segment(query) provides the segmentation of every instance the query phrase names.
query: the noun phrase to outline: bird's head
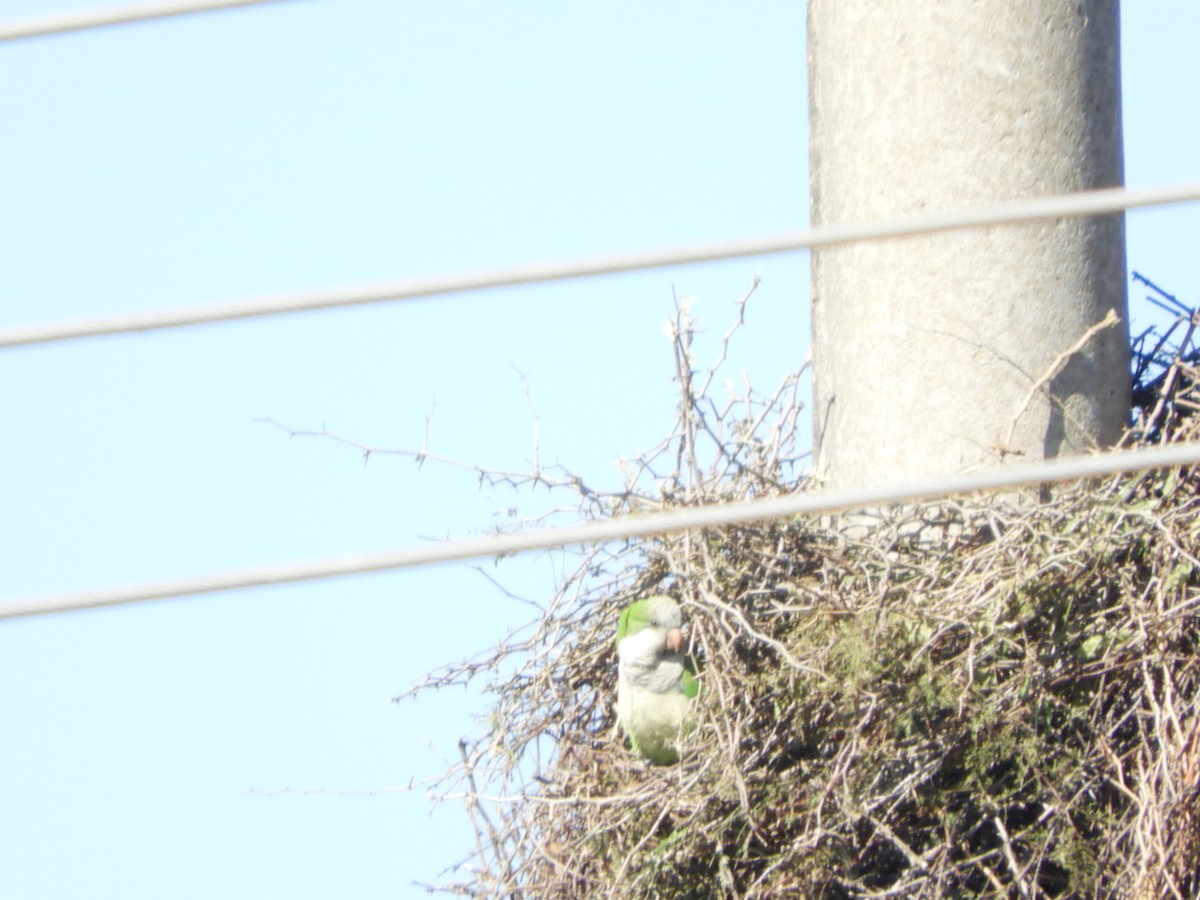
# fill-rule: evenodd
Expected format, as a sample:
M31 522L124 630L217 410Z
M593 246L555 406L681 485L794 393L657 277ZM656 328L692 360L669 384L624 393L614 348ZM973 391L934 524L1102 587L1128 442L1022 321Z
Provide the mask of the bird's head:
M659 648L659 652L681 653L684 643L681 611L678 603L666 595L657 595L633 603L622 612L619 622L616 641L618 648L626 638L637 636L638 644L645 643Z

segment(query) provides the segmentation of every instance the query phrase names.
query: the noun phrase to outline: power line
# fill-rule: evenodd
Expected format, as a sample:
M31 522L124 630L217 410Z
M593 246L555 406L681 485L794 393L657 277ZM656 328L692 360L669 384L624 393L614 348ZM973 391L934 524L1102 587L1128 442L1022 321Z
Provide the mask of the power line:
M111 7L105 9L40 16L6 24L0 24L0 42L104 27L195 13L277 1L273 0L158 0L158 2L147 2Z
M867 508L957 494L1053 482L1200 462L1199 442L1085 456L1064 458L963 475L937 477L890 486L809 494L796 494L734 503L682 508L575 525L375 553L365 553L215 573L197 577L158 581L120 588L17 599L0 603L0 619L12 618L296 582L512 554L518 552L649 536L692 528L720 526L785 517Z
M826 226L770 237L735 240L566 261L527 264L470 273L386 281L360 286L256 297L199 306L4 329L0 331L0 348L211 323L263 316L403 300L751 256L766 255L867 240L926 234L967 227L978 227L1120 212L1125 209L1200 200L1200 182L1181 186L1133 190L1120 188L1060 195L873 222Z

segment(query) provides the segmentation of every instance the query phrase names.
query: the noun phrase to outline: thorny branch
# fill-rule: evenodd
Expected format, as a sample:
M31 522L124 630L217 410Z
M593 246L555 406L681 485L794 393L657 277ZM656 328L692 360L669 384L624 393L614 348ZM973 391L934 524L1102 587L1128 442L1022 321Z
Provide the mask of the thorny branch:
M932 546L906 539L929 509L877 510L882 526L868 538L854 538L802 521L781 521L592 547L577 555L537 620L484 653L429 674L401 697L481 681L495 698L490 716L433 789L434 797L465 803L473 816L477 849L440 890L477 897L700 897L943 898L1193 897L1200 886L1200 475L1178 470L1142 473L1064 489L1043 503L943 501L935 520L956 522L954 540ZM572 491L581 517L631 513L668 504L730 500L805 487L793 441L798 412L795 372L765 399L745 386L723 405L708 396L745 314L752 287L704 376L694 360L696 326L683 299L668 325L681 404L670 436L625 465L626 487L599 500L567 471L495 474L469 464L488 484ZM612 622L628 600L663 590L683 600L702 670L697 728L676 767L650 768L624 748L614 727ZM1140 396L1129 441L1200 437L1192 332L1181 346L1141 369L1154 388Z

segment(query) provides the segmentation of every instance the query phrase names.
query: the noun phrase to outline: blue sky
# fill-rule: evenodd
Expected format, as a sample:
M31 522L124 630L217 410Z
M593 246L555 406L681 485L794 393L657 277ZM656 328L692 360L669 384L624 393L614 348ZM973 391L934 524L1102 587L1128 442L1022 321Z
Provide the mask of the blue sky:
M683 3L515 4L297 0L0 46L0 327L797 229L808 223L803 3L759 3L704 10ZM671 424L671 351L661 331L674 291L695 296L710 354L755 273L763 278L730 370L771 386L808 351L807 260L791 255L0 352L0 599L476 535L506 521L513 498L457 471L380 456L364 466L355 451L321 440L290 440L257 418L331 431L378 446L418 448L431 410L433 450L499 468L527 466L534 438L526 387L539 416L540 452L601 483L617 483L615 461L653 444ZM460 692L397 707L388 701L429 668L482 650L530 615L471 566L456 565L0 623L0 867L7 897L413 897L470 848L464 815L452 804L432 812L422 790L362 796L436 773L484 701ZM1196 180L1199 6L1181 1L1125 3L1123 49L1127 183L1140 187ZM1130 214L1129 263L1190 303L1200 299L1194 207ZM544 599L559 570L552 553L483 566L518 594ZM0 20L107 4L0 0ZM1134 329L1150 317L1132 289ZM263 795L289 787L332 792Z

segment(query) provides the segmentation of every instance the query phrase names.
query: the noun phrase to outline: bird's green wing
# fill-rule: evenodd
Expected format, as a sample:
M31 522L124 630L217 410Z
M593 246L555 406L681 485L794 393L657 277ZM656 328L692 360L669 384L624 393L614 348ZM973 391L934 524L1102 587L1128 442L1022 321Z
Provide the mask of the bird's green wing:
M684 657L684 671L681 678L680 687L686 697L690 699L695 699L699 693L700 685L696 669L694 658L689 655Z

